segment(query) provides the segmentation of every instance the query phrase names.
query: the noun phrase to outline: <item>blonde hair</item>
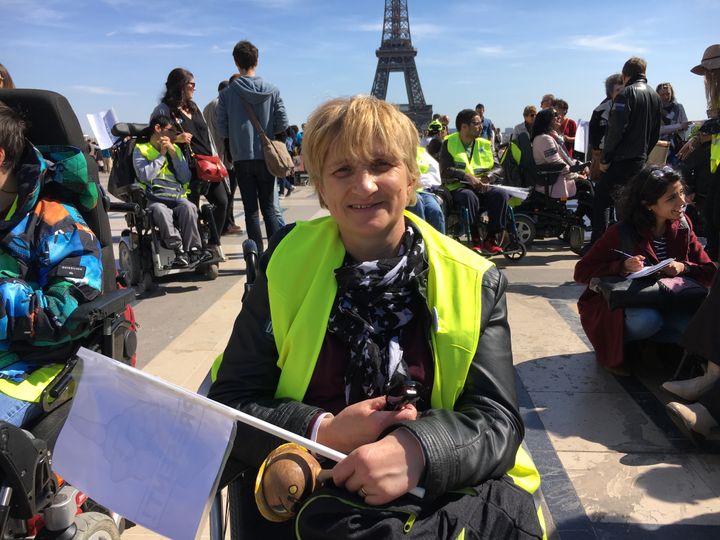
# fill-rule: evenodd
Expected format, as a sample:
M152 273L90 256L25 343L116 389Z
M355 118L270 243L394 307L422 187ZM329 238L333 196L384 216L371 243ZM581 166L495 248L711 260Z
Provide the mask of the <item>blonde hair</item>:
M352 161L371 162L376 156L372 155L372 149L378 146L384 150L386 156L396 162L402 162L405 166L412 189L408 199L408 205L413 206L416 201L415 191L420 175L417 163L418 132L413 123L393 105L371 96L358 95L348 98L337 98L320 105L311 115L307 122L302 143L302 153L305 167L310 179L316 190L323 185L322 172L331 147L338 147L343 155ZM326 209L326 205L318 191L321 206Z

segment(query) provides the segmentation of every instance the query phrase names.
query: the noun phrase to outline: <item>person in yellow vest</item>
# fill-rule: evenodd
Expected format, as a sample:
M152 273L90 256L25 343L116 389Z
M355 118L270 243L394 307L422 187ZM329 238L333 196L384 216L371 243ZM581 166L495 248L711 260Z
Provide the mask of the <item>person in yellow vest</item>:
M438 162L432 157L424 147L418 145L417 150L417 157L418 167L420 175L419 180L419 187L416 193L416 204L407 208L411 212L422 218L443 234L445 234L445 219L441 205L436 196L432 193L432 189L437 188L441 185L441 181Z
M707 191L703 200L696 202L700 207L708 226L708 239L706 249L712 260L718 261L720 253L720 174L718 168L720 161L720 44L714 44L705 50L701 63L691 69L692 73L704 76L707 102L707 111L708 119L678 152L678 158L685 162L686 166L695 168L698 184L705 184Z
M463 512L448 530L448 539L480 530L492 530L500 537L542 538L544 533L532 497L539 485L539 474L521 444L525 432L517 404L505 292L507 281L494 265L404 210L414 202L419 173L416 155L418 136L413 123L394 106L370 96L334 99L321 105L309 118L303 142L306 169L329 216L287 226L274 236L260 260L257 279L244 302L225 351L212 368L214 380L209 397L349 455L331 470L335 487L327 487L307 500L293 522L265 523L249 505L243 509L242 526L254 536L280 537L298 535L304 539L313 523L302 520L311 506L332 500L341 507L321 520L326 538L344 537L340 528L362 512L366 517L377 506L407 504L406 493L417 486L425 488L425 498L411 504L449 512L450 491L465 489L478 510ZM257 468L281 441L240 423L225 480L243 467ZM389 393L410 381L419 386L419 401L396 410L387 409ZM422 530L428 519L439 519L435 510L406 519L407 530ZM252 485L255 477L251 473L239 482ZM287 269L302 264L302 271L288 273Z
M202 249L202 243L198 228L198 207L187 199L188 187L191 178L191 174L187 161L179 147L172 142L178 134L170 117L159 115L151 119L145 137L140 137L133 152L133 165L139 182L145 189L154 224L158 226L163 244L168 248L175 251L174 267L186 267L190 263L201 262L212 257L210 252Z
M451 193L455 205L468 210L473 248L477 251L484 251L492 255L501 253L502 249L496 241L497 234L505 229L508 212L508 196L506 192L495 189L483 178L484 172L492 168L494 164L492 143L488 140L479 137L484 123L476 110L466 109L459 112L456 118L456 132L448 136L443 143L440 155L441 176L447 188ZM478 224L482 204L487 209L489 222L487 227L488 233L484 241L480 243Z

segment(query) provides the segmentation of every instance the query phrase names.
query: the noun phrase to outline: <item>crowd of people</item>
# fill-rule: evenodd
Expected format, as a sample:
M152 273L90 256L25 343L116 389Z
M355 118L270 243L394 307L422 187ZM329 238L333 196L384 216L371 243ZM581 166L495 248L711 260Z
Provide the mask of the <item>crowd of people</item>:
M357 498L332 515L332 524L352 519L360 502L374 507L394 501L422 484L426 504L453 513L460 531L493 528L501 536L544 537L533 498L540 476L521 445L525 433L516 397L503 274L493 264L445 236L444 212L431 191L443 185L455 205L467 211L473 249L491 255L503 252L499 239L507 224L509 195L487 180L502 140L481 103L457 113L452 134L448 115L434 117L421 138L411 121L388 103L365 95L332 100L317 107L301 130L290 124L278 87L258 75L259 51L250 41L239 41L231 53L237 73L218 85L218 97L201 110L193 99L196 84L192 72L179 67L167 74L166 90L135 147L132 163L166 247L175 251L177 268L208 258L197 228L199 198L213 203L215 225L224 233L237 233L232 202L239 187L247 233L262 253L257 280L243 305L216 373L209 397L349 454L331 471L336 488L326 488L325 496L339 498L338 488ZM528 104L511 137L529 139L535 166L557 166L557 177L546 195L560 200L574 196L579 183L594 184L591 242L575 268L575 281L589 286L578 301L581 322L601 364L620 376L627 371L626 344L637 341L686 344L688 329L702 334L718 309L718 165L720 161L720 45L713 45L692 71L705 77L709 119L687 137L689 122L669 83L648 86L645 60L633 57L605 81L605 97L590 118L590 164L579 162L574 142L577 128L566 101L545 94L538 109ZM24 138L22 118L0 103L0 215L2 219L3 299L18 297L17 289L46 300L32 315L4 301L3 343L32 335L39 339L72 339L63 323L73 308L98 294L97 241L72 207L42 199L38 186L44 170L42 156ZM286 144L289 153L300 154L327 218L286 225L278 201L280 190L288 197L294 188L291 178L277 178L268 170L262 134ZM717 399L720 372L717 343L698 352L710 363L698 379L666 382L664 389L692 403L672 402L667 408L692 430L704 435L720 421ZM47 367L8 357L0 372L0 419L20 425L38 412L36 400L13 391ZM616 282L655 264L663 298L613 309L593 283L613 277ZM252 494L254 473L278 440L241 425L224 480L238 478ZM15 248L18 234L42 244L58 225L74 232L64 260L48 261L39 284L22 281L29 262ZM230 174L226 182L207 183L198 178L197 156L219 156ZM418 388L419 400L389 411L386 395L410 381ZM466 488L483 511L461 512L451 491ZM246 508L246 527L274 535L288 526L261 522ZM687 206L696 204L708 245L701 244ZM667 149L667 165L648 165L648 156L657 145ZM685 294L702 288L704 304L681 302ZM285 269L300 259L306 268L290 282ZM488 212L487 235L478 235L481 208ZM14 86L8 72L0 65L1 88ZM62 270L73 266L87 269L82 278Z

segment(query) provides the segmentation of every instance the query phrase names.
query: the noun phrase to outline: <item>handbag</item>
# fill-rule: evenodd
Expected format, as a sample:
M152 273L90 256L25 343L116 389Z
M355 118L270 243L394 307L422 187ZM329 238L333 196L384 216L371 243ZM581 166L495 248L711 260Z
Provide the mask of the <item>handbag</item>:
M429 540L467 538L490 540L502 538L511 538L519 540L540 540L544 535L537 517L532 495L516 486L506 477L499 479L491 479L475 487L449 492L430 502L421 501L405 496L385 505L375 506L366 504L358 495L335 487L325 487L313 493L303 505L296 517L295 530L298 539L332 540L342 538L351 540L398 539Z
M669 278L662 278L657 280L651 277L635 279L616 277L600 277L592 278L589 285L589 289L602 295L611 310L622 308L648 308L665 309L696 310L707 296L707 289L700 283L691 278L680 276Z
M265 163L268 170L274 177L285 178L294 174L294 166L293 161L286 147L285 142L270 140L261 126L252 108L247 102L243 100L244 105L248 116L258 134L263 150Z
M228 175L227 171L221 160L218 156L211 156L193 153L191 149L191 154L194 158L195 162L195 169L197 177L201 180L212 183L222 182Z

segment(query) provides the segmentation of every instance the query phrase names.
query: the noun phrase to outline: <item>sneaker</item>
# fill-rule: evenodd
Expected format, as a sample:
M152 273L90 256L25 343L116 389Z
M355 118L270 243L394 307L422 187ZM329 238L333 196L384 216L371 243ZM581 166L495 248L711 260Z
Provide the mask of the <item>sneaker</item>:
M492 255L502 254L503 250L502 247L498 245L494 242L490 240L485 240L482 244L482 250Z
M194 264L196 263L198 264L209 260L213 258L213 254L207 249L201 250L197 248L194 248L190 250L189 256L190 262Z
M293 186L289 186L286 190L286 192L285 197L289 197L295 189Z
M189 263L187 255L181 248L175 250L175 258L172 263L172 268L180 268L187 267Z

